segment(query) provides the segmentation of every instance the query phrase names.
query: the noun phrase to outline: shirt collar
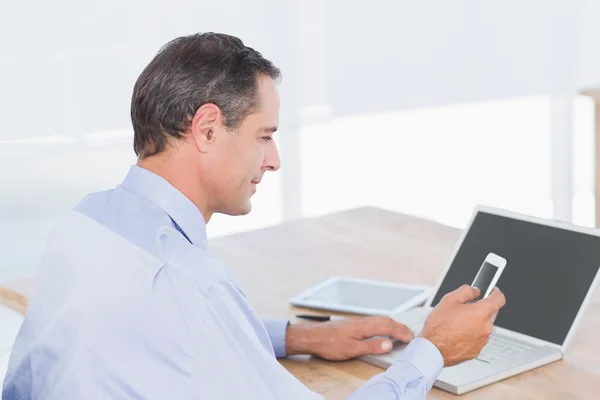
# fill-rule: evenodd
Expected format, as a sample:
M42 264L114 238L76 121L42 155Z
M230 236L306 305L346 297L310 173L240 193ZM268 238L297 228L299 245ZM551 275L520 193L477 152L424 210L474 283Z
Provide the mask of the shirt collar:
M194 203L165 179L158 175L137 165L133 165L124 180L122 185L125 189L150 201L165 211L184 235L193 245L205 248L207 247L206 224L203 215Z

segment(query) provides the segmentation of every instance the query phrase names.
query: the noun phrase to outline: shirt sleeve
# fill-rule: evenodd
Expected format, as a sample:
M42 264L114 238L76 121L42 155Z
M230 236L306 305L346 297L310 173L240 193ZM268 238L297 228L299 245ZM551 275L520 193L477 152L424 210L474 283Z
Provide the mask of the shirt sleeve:
M415 338L406 348L388 370L372 378L351 395L348 400L364 400L369 399L396 400L403 399L411 400L424 399L442 370L443 366L443 359L438 349L428 340L421 338Z
M263 320L263 321L269 337L273 346L274 351L276 358L282 358L286 357L286 334L289 324L288 320L268 320Z

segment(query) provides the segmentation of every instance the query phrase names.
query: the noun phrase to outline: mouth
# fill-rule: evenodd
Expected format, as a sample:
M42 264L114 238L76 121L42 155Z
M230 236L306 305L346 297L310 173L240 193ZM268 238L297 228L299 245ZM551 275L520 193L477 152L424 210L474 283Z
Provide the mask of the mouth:
M253 194L256 193L257 189L257 185L259 184L261 180L260 179L256 179L251 181L252 187L252 192Z

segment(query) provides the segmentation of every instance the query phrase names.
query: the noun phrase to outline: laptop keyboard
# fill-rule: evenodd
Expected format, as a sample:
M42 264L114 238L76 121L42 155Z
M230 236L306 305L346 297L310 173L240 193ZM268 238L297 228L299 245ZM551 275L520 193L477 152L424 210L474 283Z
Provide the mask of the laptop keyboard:
M532 346L528 345L525 343L508 338L492 335L489 340L488 344L485 345L477 359L489 363L520 352L524 352L532 349Z

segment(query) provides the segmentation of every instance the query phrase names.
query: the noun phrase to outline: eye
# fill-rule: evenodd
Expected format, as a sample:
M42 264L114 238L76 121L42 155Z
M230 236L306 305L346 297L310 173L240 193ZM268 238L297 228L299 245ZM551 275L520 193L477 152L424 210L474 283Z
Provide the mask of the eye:
M265 136L260 138L266 142L268 142L272 140L273 138L270 136Z

